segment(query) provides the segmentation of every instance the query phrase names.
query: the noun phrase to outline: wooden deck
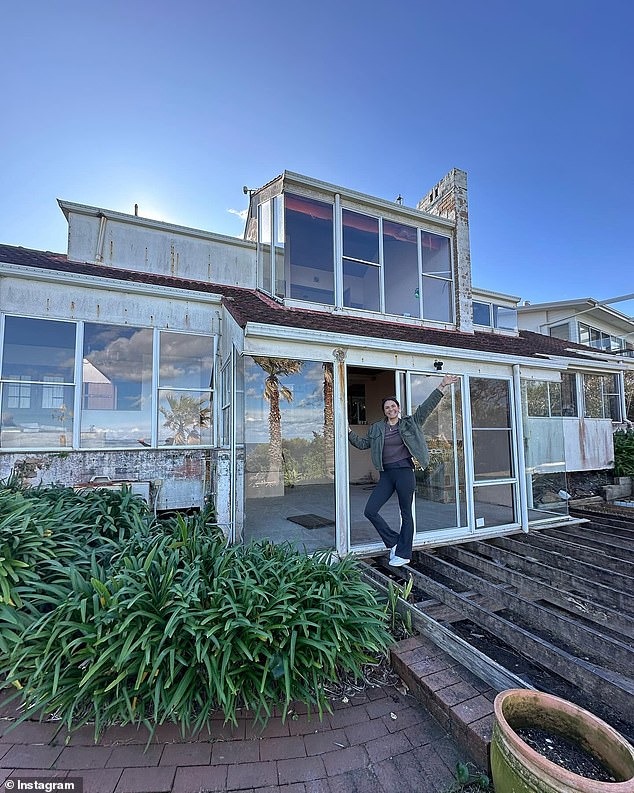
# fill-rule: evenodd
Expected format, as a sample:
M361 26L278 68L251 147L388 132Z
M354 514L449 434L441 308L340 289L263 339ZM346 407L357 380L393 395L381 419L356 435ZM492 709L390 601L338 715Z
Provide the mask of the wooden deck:
M389 586L388 579L405 581L410 575L415 583L409 603L398 606L412 615L414 627L497 688L522 686L535 688L562 696L596 713L632 740L634 736L634 520L626 509L590 506L575 508L572 515L588 522L546 527L523 534L415 552L412 564L400 569L389 568L385 556L366 561L366 575L381 588Z

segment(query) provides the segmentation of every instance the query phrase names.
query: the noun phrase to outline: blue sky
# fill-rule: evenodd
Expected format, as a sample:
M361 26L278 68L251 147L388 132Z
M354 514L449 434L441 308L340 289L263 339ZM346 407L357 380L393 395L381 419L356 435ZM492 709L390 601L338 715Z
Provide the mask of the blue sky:
M66 250L66 224L56 198L129 212L139 203L139 214L231 235L241 235L243 225L237 213L247 207L241 186L258 187L285 169L390 200L400 194L411 207L453 166L468 172L473 279L476 286L517 295L532 302L590 296L602 299L634 292L631 244L631 186L634 181L632 78L634 67L631 43L634 7L628 0L535 0L528 2L473 0L396 2L323 0L313 4L292 1L114 0L104 3L0 0L2 107L0 134L0 242L56 251ZM614 306L634 315L634 301Z

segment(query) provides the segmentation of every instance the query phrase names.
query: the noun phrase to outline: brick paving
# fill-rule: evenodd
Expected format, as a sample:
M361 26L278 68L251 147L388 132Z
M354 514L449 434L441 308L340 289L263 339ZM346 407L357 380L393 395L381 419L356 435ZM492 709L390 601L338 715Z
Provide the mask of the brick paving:
M215 719L208 731L184 738L170 725L160 727L149 746L147 731L128 726L108 729L96 746L90 729L83 728L68 736L63 732L56 736L54 723L24 722L12 731L8 729L12 721L10 709L0 712L0 791L4 780L20 776L83 777L84 793L208 793L235 791L254 793L444 793L454 782L455 762L468 759L456 741L417 699L390 686L369 689L349 699L334 702L333 713L309 719L300 705L284 725L278 717L271 719L264 729L255 727L250 719L240 717L237 727L230 727ZM445 693L445 698L454 708L462 704L467 719L483 730L487 697L473 688L473 681L460 678L447 666L449 673L439 678L442 657L430 662L429 648L410 643L403 652L413 652L421 672L424 668Z

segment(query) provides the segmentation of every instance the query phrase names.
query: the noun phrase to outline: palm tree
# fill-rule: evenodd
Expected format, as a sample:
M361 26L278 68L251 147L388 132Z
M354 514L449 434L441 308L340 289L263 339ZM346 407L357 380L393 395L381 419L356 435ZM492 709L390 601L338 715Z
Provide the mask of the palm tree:
M287 387L281 384L279 378L283 376L289 376L300 372L304 362L291 359L264 357L254 357L254 361L267 373L264 390L264 397L269 403L269 452L270 470L279 474L283 466L281 423L280 402L280 397L290 403L293 398L293 394Z
M167 394L166 398L169 408L161 407L160 411L165 418L164 426L173 431L173 445L182 445L193 440L196 444L200 442L200 428L209 426L210 420L210 412L207 399L200 399L193 396L182 394L178 397L174 394Z

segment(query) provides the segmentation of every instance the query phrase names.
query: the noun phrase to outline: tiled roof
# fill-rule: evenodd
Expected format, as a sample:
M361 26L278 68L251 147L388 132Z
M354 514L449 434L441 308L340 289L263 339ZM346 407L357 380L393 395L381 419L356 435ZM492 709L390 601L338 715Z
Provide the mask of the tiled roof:
M248 322L298 329L350 335L370 339L376 338L470 351L487 352L515 357L538 358L550 355L591 360L596 358L583 346L529 331L520 331L519 337L480 331L471 334L458 331L419 327L415 325L383 320L351 317L334 312L285 307L280 303L255 290L200 281L128 270L69 260L66 255L0 244L0 262L25 266L161 286L205 293L217 293L223 295L223 303L240 327L244 328Z

